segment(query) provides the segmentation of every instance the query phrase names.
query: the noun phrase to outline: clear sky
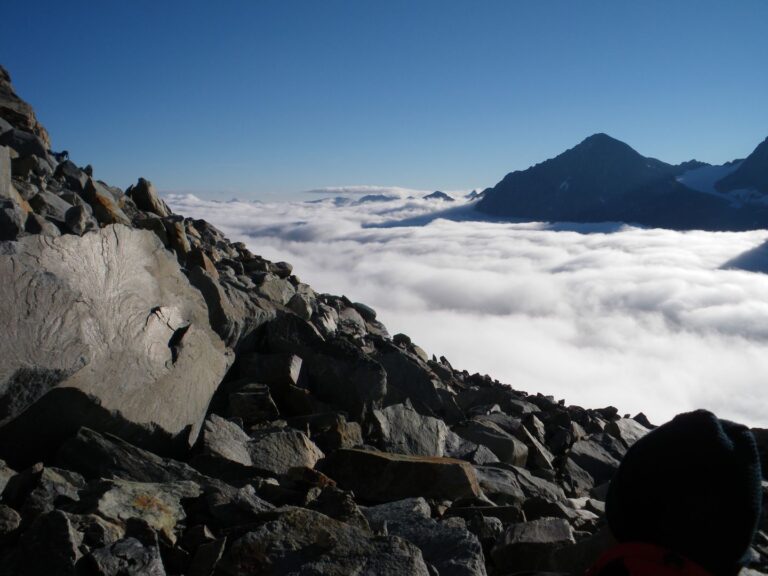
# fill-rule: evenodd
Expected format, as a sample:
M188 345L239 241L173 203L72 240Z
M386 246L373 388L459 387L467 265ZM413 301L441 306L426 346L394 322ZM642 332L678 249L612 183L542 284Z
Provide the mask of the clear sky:
M493 185L507 173L551 157L595 132L606 132L645 153L673 163L694 158L716 163L747 155L768 133L768 1L752 0L736 2L653 0L531 0L310 0L186 1L156 0L65 1L3 0L0 23L0 62L7 67L21 96L32 103L53 137L54 148L69 150L75 162L94 165L96 176L124 187L144 175L164 190L189 191L208 196L276 199L317 187L365 184L453 190Z

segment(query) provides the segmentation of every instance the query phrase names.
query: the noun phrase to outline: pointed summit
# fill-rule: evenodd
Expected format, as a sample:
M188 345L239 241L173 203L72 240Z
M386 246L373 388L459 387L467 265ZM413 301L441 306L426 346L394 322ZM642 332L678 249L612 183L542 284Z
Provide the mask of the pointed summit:
M611 208L624 195L652 182L670 178L675 171L675 167L655 159L644 157L627 144L604 133L598 133L590 136L572 148L553 158L526 170L510 173L488 193L478 206L479 210L497 215L548 220L564 220L605 219L609 217Z

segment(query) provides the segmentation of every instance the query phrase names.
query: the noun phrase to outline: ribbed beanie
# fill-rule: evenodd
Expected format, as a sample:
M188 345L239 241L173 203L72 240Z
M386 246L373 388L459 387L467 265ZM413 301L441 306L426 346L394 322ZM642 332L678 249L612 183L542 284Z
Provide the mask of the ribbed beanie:
M757 528L761 512L761 473L758 453L752 433L744 426L720 419L708 411L699 410L679 415L641 438L628 451L611 483L606 501L606 516L614 536L621 542L645 542L665 547L690 559L716 575L733 573L744 561Z

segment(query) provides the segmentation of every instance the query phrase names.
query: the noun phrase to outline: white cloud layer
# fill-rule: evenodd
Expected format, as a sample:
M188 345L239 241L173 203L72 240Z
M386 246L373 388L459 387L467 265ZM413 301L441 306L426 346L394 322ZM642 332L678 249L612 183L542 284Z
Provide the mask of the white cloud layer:
M298 275L318 291L342 294L373 306L392 333L405 332L431 354L445 355L455 367L488 374L521 390L549 394L590 408L614 404L622 413L642 411L659 423L677 413L699 407L709 408L720 416L768 428L768 275L723 268L725 263L765 242L768 231L737 233L685 232L640 229L618 225L590 226L473 222L467 204L404 198L383 202L332 199L290 203L211 202L190 196L169 196L167 200L176 212L206 219L266 258L292 262Z

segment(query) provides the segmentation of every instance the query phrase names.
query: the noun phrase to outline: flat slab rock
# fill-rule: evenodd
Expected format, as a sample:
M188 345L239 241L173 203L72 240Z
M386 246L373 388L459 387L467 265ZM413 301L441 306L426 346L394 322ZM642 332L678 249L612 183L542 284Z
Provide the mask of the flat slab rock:
M352 490L360 500L375 502L386 502L420 496L427 498L455 500L459 498L480 496L481 492L474 469L468 462L449 458L412 456L354 449L341 449L325 460L323 470L344 488Z
M174 446L195 441L212 395L232 361L231 354L209 326L207 309L199 292L190 286L173 256L152 233L115 224L81 237L68 235L56 238L32 236L0 244L0 313L7 336L0 341L0 456L10 461L33 462L83 425L115 434L154 451L169 452Z

